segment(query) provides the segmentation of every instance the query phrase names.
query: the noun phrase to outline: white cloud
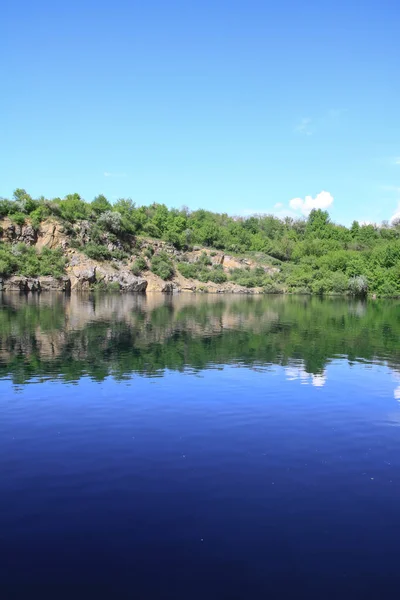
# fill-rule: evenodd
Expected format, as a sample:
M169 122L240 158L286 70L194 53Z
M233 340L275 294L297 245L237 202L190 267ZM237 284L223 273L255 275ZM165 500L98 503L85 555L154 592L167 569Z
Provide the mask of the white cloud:
M320 193L315 196L315 199L311 196L307 196L303 199L297 197L290 200L289 205L293 210L297 211L301 211L303 215L307 216L314 209L326 209L331 206L334 200L333 196L329 192L325 191L321 191Z
M395 165L400 165L400 157L396 157L394 160Z
M290 207L294 210L300 210L302 207L304 203L303 199L299 198L293 198L289 203Z
M400 220L400 201L395 212L391 217L390 219L390 223L392 223L397 220Z
M108 171L104 172L104 177L115 177L113 178L120 177L125 177L127 176L126 173L118 172L120 173L112 172L106 172Z
M280 202L279 202L275 204L274 207L276 209L278 209L283 208L283 204Z
M297 133L309 136L312 135L311 124L311 119L307 117L303 117L300 122L295 128L295 130Z

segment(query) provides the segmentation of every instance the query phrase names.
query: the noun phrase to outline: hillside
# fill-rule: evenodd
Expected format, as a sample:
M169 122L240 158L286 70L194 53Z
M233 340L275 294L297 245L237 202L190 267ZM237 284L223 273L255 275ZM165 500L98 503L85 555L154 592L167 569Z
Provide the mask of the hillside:
M400 226L396 223L382 226L362 225L355 221L350 228L332 223L326 211L313 210L307 219L279 219L270 215L256 215L248 218L232 217L203 210L169 209L161 203L139 208L130 200L121 199L112 204L102 195L87 203L76 194L50 200L44 198L34 199L24 190L17 189L12 200L0 199L0 286L6 290L87 290L91 289L133 291L198 291L221 292L343 294L389 296L400 296Z

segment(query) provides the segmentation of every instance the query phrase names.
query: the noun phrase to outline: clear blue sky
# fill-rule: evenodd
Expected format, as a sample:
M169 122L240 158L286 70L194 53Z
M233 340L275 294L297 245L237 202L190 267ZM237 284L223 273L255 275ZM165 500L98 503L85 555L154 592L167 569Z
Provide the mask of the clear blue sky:
M313 203L288 202L308 196L324 200L334 221L347 223L354 219L378 221L392 217L400 201L400 7L397 0L329 2L246 0L157 1L149 0L110 1L6 0L0 24L2 66L0 104L1 145L0 156L0 195L9 197L15 187L25 187L32 195L61 196L77 190L87 200L102 192L110 199L129 196L138 203L164 202L170 206L200 207L237 214L256 212L305 212Z

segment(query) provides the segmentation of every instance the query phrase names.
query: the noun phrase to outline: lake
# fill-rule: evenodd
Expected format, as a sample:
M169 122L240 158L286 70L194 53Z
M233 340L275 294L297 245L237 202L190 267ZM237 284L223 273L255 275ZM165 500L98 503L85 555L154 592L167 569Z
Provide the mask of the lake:
M0 589L4 598L28 598L33 592L49 592L54 597L108 597L148 599L170 599L357 598L392 597L400 581L400 311L398 302L272 296L170 295L41 296L0 295Z

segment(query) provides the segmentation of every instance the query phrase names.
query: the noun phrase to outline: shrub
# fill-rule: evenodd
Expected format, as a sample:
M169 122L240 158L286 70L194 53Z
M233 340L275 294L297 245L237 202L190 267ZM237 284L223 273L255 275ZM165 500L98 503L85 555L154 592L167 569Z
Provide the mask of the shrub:
M90 258L94 260L100 260L98 261L108 260L112 258L111 253L106 246L96 243L90 242L85 245L82 249L85 254Z
M208 272L208 280L214 283L219 284L226 282L228 278L227 277L226 273L221 269L213 269L209 271Z
M151 271L160 277L165 280L169 279L173 276L174 272L173 265L168 255L164 252L160 252L160 253L154 256L151 263Z
M338 271L330 274L330 291L337 293L343 294L347 292L348 288L348 277L343 273Z
M152 247L147 247L144 251L144 255L149 259L151 259L154 254L154 248Z
M15 273L28 277L47 276L60 277L64 275L66 261L60 249L52 250L44 247L40 253L33 247L29 247L22 243L11 246L12 245L0 244L0 274L4 276L9 276Z
M42 221L43 221L51 214L47 207L43 205L40 206L30 213L30 217L33 228L36 230L38 229Z
M212 265L212 262L209 256L206 252L202 252L202 253L198 259L197 263L203 266L208 266Z
M258 268L251 270L248 268L240 269L242 268L231 269L230 279L239 285L250 288L262 286L265 274L263 269Z
M269 294L278 294L283 292L284 291L280 285L276 282L269 278L265 278L263 288L264 293Z
M184 277L189 278L196 279L198 274L198 268L195 263L180 262L178 265L178 269L179 271Z
M127 261L125 260L129 258L129 253L122 249L115 249L110 252L111 258L115 260L122 261Z
M10 214L10 219L16 224L20 226L24 225L25 223L26 217L27 216L20 212L16 212L11 215Z
M366 296L368 289L368 282L365 276L359 276L361 275L350 278L348 285L349 292L354 295L359 296Z
M131 267L131 270L133 274L137 276L143 271L147 269L147 264L143 257L139 256L133 263Z
M119 292L120 290L120 285L118 281L107 282L103 280L93 283L91 289L96 292Z
M58 209L60 215L63 219L72 223L76 222L78 220L83 220L87 218L89 214L89 205L80 198L79 194L74 193L66 196L64 200L60 200L58 203Z
M101 228L112 232L117 233L121 231L122 220L123 218L121 213L115 211L107 210L100 215L97 220L97 225Z

